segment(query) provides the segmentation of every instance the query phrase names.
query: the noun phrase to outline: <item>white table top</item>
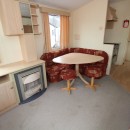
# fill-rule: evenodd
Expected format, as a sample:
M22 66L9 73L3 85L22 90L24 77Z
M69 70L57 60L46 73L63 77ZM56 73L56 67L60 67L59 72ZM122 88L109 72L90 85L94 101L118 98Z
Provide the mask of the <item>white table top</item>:
M41 60L38 60L29 62L21 61L19 62L6 65L0 66L0 77L5 75L8 74L21 70L29 67L35 66L39 64L42 64L46 61Z
M100 56L93 55L81 53L69 53L55 58L54 57L53 62L67 64L81 64L88 63L92 63L100 61L102 61L104 58Z

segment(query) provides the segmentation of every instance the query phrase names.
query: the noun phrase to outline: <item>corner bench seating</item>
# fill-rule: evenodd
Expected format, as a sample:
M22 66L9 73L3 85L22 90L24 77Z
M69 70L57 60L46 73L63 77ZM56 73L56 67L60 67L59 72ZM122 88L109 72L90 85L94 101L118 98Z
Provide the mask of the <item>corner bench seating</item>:
M66 49L62 49L54 52L43 53L43 54L40 58L41 60L45 60L46 68L47 78L49 82L57 82L62 80L61 73L62 70L67 69L75 69L75 66L73 65L67 64L63 64L55 63L51 60L54 58L68 53L72 53L74 52L78 53L82 53L94 55L100 56L104 57L104 60L99 62L88 64L80 64L80 65L79 69L81 74L86 75L88 77L92 78L92 77L96 78L100 78L104 76L105 74L106 76L106 70L108 62L108 54L104 51L91 49L81 48L64 48Z

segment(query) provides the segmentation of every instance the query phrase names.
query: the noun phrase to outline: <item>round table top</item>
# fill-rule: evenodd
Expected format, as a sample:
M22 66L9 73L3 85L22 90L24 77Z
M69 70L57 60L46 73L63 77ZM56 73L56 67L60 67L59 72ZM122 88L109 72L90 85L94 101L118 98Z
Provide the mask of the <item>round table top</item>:
M69 53L55 58L54 57L53 62L57 63L68 64L79 64L92 63L96 62L101 61L104 59L102 56L90 55L91 54L77 53Z

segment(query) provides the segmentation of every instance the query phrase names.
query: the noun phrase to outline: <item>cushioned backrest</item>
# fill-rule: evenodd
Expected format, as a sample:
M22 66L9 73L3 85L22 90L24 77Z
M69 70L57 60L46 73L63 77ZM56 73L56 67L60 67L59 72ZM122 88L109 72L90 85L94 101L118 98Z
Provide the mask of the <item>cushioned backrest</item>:
M54 55L54 54L50 52L49 53L45 53L39 58L42 60L46 60L44 61L49 60L53 59Z
M54 64L53 60L52 62L53 58L66 54L69 53L69 49L68 48L64 48L66 49L63 49L56 51L45 53L40 57L41 60L45 60L46 62L46 66L50 66Z
M60 51L62 55L67 54L69 53L69 49L67 48L61 50Z
M52 61L52 60L54 57L54 53L50 52L49 53L45 53L39 58L42 60L46 61L46 66L49 66L54 64Z
M95 50L94 55L100 56L104 57L104 60L101 62L107 65L108 61L108 55L105 51Z
M57 51L52 52L54 53L54 57L63 56L61 55L68 54L69 53L69 49L68 48L64 48L66 49L62 49Z
M94 54L95 50L91 49L84 49L84 53L87 54L95 55Z
M84 52L84 48L70 48L70 53L75 52L79 53L83 53Z

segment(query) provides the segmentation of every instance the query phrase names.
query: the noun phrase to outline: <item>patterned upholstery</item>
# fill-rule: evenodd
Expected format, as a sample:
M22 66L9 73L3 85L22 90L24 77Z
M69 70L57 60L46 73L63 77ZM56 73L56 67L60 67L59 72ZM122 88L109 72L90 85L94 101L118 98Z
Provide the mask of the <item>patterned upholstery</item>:
M66 49L62 49L58 51L46 53L43 54L40 59L45 60L46 64L46 66L47 78L49 82L57 82L62 80L61 75L61 71L64 70L69 69L73 69L75 68L74 65L62 64L54 63L52 60L53 58L66 54L75 52L80 53L82 53L96 55L104 57L104 60L99 62L88 64L81 64L79 65L79 69L80 73L85 75L89 77L99 78L105 75L106 74L106 70L108 62L108 54L106 52L99 50L90 49L84 48L64 48Z
M90 66L88 67L86 67L85 71L85 75L86 75L91 78L91 77L98 78L102 77L103 75L103 73L102 68L98 67Z
M40 59L45 61L46 65L46 68L47 78L49 82L57 82L62 80L60 76L61 69L62 70L70 68L74 68L74 65L65 64L61 64L55 63L53 61L52 62L53 58L69 53L69 49L67 47L66 49L58 50L60 51L52 52L44 53L41 57Z
M71 69L64 69L66 70L62 70L60 74L61 78L64 80L72 80L76 78L76 74L75 70Z

